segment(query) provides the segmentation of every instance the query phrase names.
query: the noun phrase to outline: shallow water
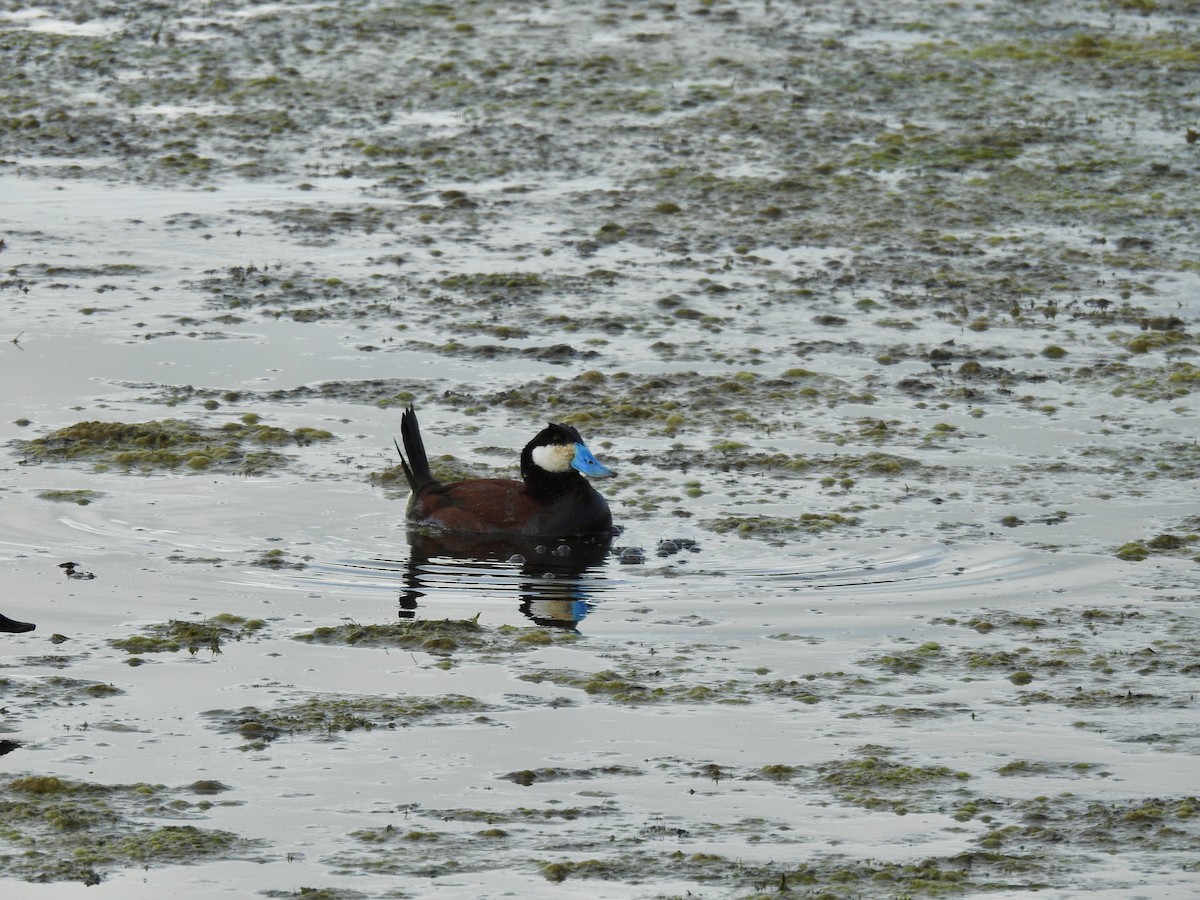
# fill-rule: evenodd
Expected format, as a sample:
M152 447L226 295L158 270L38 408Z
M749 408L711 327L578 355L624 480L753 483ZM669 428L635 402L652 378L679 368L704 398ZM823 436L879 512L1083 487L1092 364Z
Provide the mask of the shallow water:
M219 3L121 13L74 1L0 12L1 67L21 66L0 106L0 372L8 413L0 424L0 612L39 627L0 641L0 875L4 896L462 896L899 896L1192 897L1200 848L1196 714L1198 561L1196 350L1196 24L1187 3L1063 3L1033 21L1028 5L826 4L412 4L369 1L288 7ZM622 530L612 550L415 545L404 529L392 439L405 404L416 403L432 458L474 473L513 475L518 448L548 419L571 421L618 476L602 485ZM82 452L80 422L162 422L135 441Z

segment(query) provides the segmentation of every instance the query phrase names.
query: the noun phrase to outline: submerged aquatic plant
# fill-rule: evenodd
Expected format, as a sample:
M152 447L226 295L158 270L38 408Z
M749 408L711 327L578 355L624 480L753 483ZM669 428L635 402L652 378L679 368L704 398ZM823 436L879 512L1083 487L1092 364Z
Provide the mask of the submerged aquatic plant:
M417 696L356 696L339 694L311 696L298 702L266 710L250 707L234 710L216 710L205 713L222 731L236 733L247 742L242 749L259 749L283 735L332 737L336 734L404 726L425 718L441 715L479 714L491 709L489 705L475 698L463 695Z
M52 775L29 775L0 783L0 813L5 843L21 852L0 855L0 874L38 882L73 881L96 884L108 869L190 863L206 859L243 859L262 848L264 842L243 838L227 831L184 824L159 825L147 820L168 817L174 819L194 816L199 808L183 797L187 790L145 783L109 785L79 781Z
M405 620L382 625L372 624L345 623L335 626L322 626L312 631L294 635L296 640L320 644L343 644L368 647L398 647L411 650L418 650L444 657L458 652L478 654L487 657L497 653L507 654L554 644L571 644L577 640L577 635L569 631L550 631L537 627L518 627L506 625L494 628L482 625L478 615L470 619L452 620Z
M171 419L134 423L88 421L65 427L35 439L15 442L15 446L30 459L42 462L91 461L96 468L142 471L160 469L201 471L214 466L246 474L253 474L284 466L287 458L272 446L301 446L334 438L332 434L320 429L303 428L292 431L259 423L255 416L241 422L230 422L217 428Z
M215 654L220 653L222 643L229 640L239 641L265 628L267 623L258 619L249 619L227 613L222 613L199 621L171 620L166 623L146 626L145 634L111 640L110 644L117 649L133 654L172 652L184 649L193 655L205 648Z

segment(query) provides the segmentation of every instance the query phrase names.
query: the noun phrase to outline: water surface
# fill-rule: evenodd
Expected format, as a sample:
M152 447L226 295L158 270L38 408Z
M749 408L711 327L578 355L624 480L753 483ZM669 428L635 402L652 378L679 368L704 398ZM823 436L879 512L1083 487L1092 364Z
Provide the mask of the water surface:
M1197 554L1196 255L1195 22L1186 3L1061 3L1035 17L1027 4L781 3L432 5L367 1L329 5L194 4L121 13L74 1L0 12L4 65L21 67L0 107L0 377L8 413L0 424L0 612L39 627L0 639L1 875L5 897L276 896L707 896L805 895L1192 896L1197 852ZM417 404L431 455L449 470L513 476L520 447L548 420L574 423L619 477L602 485L623 530L610 553L418 543L406 531L392 439L405 404ZM141 442L84 448L74 437L87 422L141 424Z

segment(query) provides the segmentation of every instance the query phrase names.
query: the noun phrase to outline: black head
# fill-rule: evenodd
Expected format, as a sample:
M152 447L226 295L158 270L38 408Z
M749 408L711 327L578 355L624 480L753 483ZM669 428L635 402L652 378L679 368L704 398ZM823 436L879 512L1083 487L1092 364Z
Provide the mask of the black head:
M523 478L545 473L576 478L581 473L594 477L604 477L614 474L599 462L587 447L577 429L566 425L551 423L526 445L521 454L521 473Z

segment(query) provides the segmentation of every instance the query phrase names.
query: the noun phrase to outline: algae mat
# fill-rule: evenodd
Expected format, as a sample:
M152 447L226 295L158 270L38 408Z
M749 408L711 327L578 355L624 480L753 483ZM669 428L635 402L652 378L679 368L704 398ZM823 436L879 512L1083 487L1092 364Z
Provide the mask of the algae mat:
M924 3L189 3L132 8L52 2L0 8L0 367L7 412L0 424L0 613L39 627L0 639L0 876L5 897L314 896L1014 896L1191 897L1198 876L1197 563L1197 348L1200 35L1192 2ZM497 545L407 537L391 439L405 404L417 404L435 466L444 474L514 475L517 450L548 419L574 424L619 475L604 486L623 531L612 548Z

